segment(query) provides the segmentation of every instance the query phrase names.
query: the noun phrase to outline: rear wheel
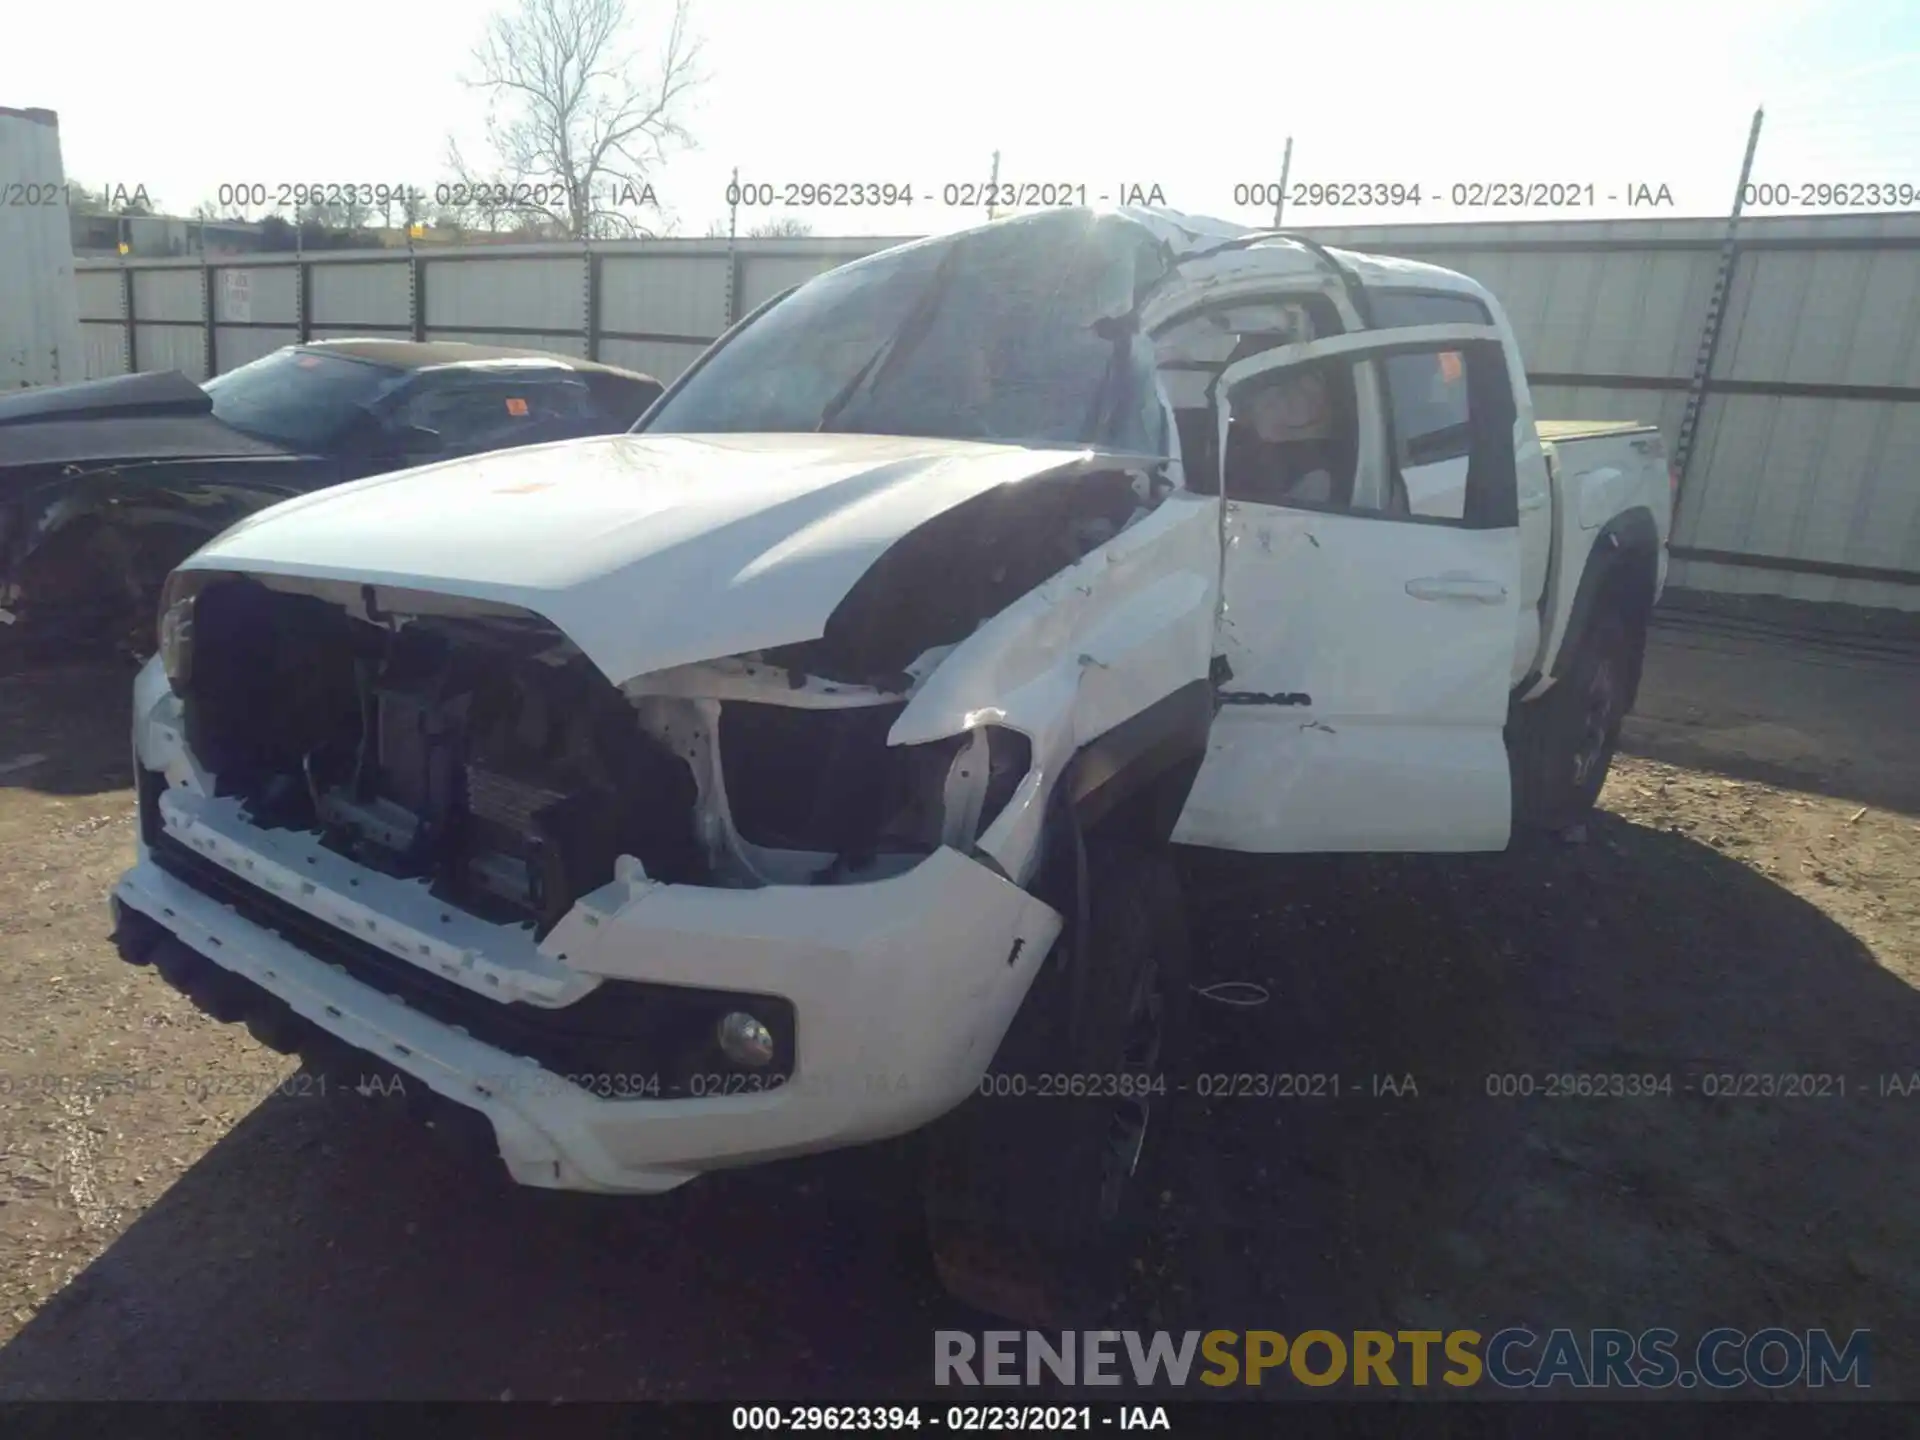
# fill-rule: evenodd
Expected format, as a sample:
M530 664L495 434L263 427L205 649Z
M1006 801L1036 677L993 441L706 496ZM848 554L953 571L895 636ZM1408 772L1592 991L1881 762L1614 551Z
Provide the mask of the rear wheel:
M1044 964L989 1071L982 1092L930 1128L923 1184L929 1234L937 1271L950 1294L982 1310L1035 1325L1072 1325L1098 1317L1119 1293L1129 1257L1143 1236L1139 1175L1144 1148L1165 1117L1170 1084L1166 1065L1181 1041L1187 990L1187 934L1178 885L1166 848L1119 844L1089 850L1088 974L1076 988L1071 935L1064 935Z
M1516 828L1563 829L1581 822L1593 809L1609 771L1635 688L1645 632L1631 625L1618 609L1609 607L1595 617L1560 682L1540 700L1518 706L1513 731Z

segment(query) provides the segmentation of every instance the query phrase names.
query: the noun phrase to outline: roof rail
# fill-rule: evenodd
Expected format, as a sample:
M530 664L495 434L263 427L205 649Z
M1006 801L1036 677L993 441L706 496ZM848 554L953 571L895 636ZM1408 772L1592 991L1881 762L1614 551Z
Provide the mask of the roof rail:
M1232 250L1243 249L1266 240L1284 240L1301 246L1327 265L1340 281L1364 328L1376 328L1369 297L1359 276L1341 262L1320 242L1296 231L1281 229L1249 231L1218 244L1180 256L1175 267Z

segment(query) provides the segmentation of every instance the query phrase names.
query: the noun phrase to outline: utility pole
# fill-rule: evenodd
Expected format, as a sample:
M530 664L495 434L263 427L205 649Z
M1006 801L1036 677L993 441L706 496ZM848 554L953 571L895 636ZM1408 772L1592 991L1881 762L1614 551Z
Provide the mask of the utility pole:
M1279 187L1275 200L1273 228L1277 230L1281 228L1290 167L1292 144L1292 137L1288 136L1285 143Z
M1701 415L1723 327L1725 308L1737 262L1737 233L1763 122L1764 107L1755 110L1721 250L1715 283L1710 296L1694 371L1677 437L1672 464L1676 479L1675 507L1677 512L1680 490L1684 489Z
M996 205L999 167L1000 163L1000 151L993 151L988 194L987 219L990 221L996 218Z

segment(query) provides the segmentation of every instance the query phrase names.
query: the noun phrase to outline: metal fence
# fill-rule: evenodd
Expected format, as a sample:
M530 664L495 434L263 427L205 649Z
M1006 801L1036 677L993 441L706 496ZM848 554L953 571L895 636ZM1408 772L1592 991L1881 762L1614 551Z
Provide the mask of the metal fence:
M1481 279L1511 313L1544 417L1655 420L1675 447L1691 396L1698 413L1674 536L1676 587L1920 610L1920 214L1747 220L1729 252L1724 221L1678 220L1305 228L1323 242L1438 263ZM300 340L374 334L531 345L675 377L736 317L795 282L900 241L891 238L665 240L250 256L243 259L82 261L75 264L89 376L169 367L203 379Z

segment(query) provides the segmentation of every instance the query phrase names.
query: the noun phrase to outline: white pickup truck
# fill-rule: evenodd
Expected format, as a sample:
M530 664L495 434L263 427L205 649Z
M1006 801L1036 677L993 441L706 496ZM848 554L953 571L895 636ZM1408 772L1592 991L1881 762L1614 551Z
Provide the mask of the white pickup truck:
M455 460L287 501L229 529L170 577L155 656L134 689L139 858L114 892L122 952L269 1044L401 1079L410 1098L478 1125L520 1183L576 1190L661 1192L706 1171L925 1129L927 1203L935 1257L954 1291L1002 1314L1063 1316L1096 1299L1118 1248L1149 1115L1167 1094L1188 979L1171 842L1255 852L1500 850L1519 827L1574 825L1595 799L1637 682L1647 617L1663 583L1671 490L1659 438L1649 426L1536 424L1521 359L1496 300L1463 275L1162 212L1061 210L908 244L836 269L767 303L718 340L630 433Z

